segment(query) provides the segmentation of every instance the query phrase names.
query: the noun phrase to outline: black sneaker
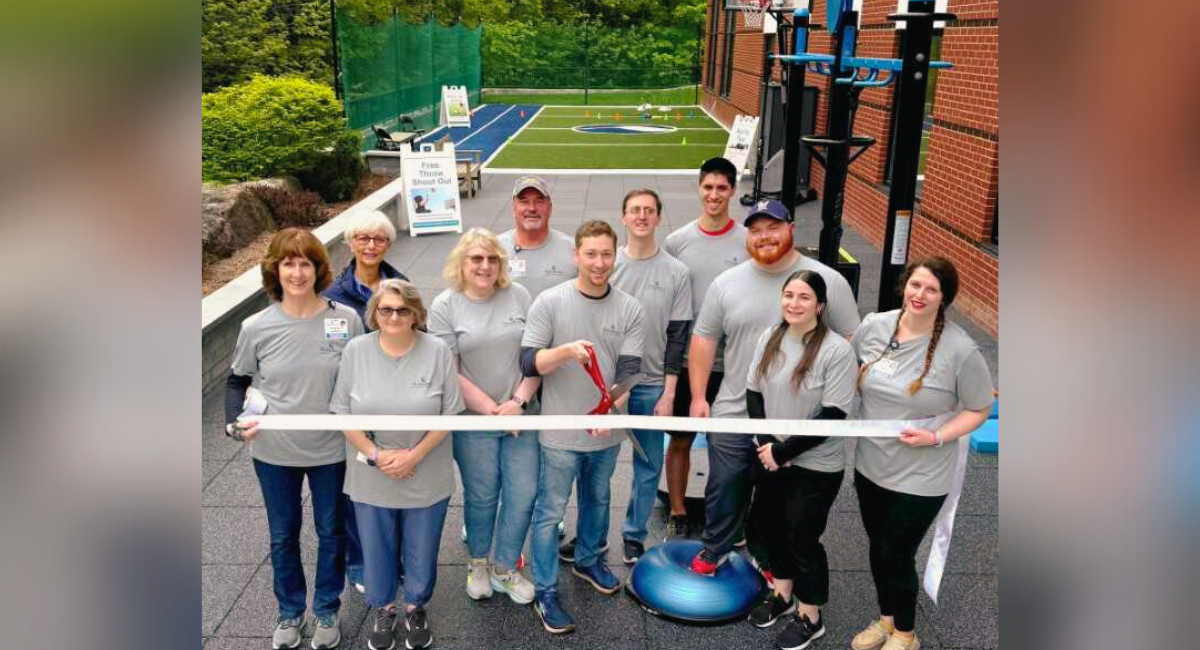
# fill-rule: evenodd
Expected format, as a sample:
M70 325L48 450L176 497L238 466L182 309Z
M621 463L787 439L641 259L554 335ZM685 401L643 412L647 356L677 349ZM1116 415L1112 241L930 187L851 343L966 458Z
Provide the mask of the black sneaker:
M688 520L686 515L670 515L667 522L665 539L680 538L685 538L689 536L689 527Z
M822 616L815 625L804 615L793 615L777 639L777 645L782 650L802 650L810 645L815 640L824 635L825 631Z
M770 597L763 601L752 610L748 617L749 622L760 629L772 626L782 617L795 612L796 608L796 603L794 599L785 600L777 593L772 593Z
M369 650L390 650L395 647L395 630L397 619L397 612L395 606L389 606L376 609L368 644Z
M571 540L561 545L559 549L559 558L563 561L569 563L574 563L575 559L575 550L577 542L577 537L573 537ZM609 545L607 539L603 540L599 549L602 554L608 551Z
M430 647L434 641L429 625L426 612L423 608L418 607L406 613L405 627L408 633L404 646L410 650L416 650Z
M623 559L624 563L631 565L637 562L645 552L645 548L643 544L636 541L625 539L623 542Z

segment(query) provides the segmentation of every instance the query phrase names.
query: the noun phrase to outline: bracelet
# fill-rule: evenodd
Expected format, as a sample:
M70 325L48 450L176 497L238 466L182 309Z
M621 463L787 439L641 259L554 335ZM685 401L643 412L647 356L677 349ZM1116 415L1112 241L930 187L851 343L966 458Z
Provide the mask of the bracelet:
M944 442L943 435L939 429L934 431L935 438L935 442L934 446L938 448L942 447Z
M513 402L523 409L524 409L528 402L524 399L514 394L509 400Z

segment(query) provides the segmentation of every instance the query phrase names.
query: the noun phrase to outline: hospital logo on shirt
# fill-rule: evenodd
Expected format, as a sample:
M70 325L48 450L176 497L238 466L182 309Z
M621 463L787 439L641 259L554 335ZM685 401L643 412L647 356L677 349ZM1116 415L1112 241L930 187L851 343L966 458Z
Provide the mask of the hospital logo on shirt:
M426 387L431 385L431 381L429 377L422 376L412 382L412 386L419 386Z
M657 280L653 280L647 285L647 289L660 292L665 291L665 287L661 281Z
M740 262L739 258L735 256L731 256L725 260L726 265L732 267L738 265Z
M507 317L502 323L506 325L515 324L521 324L523 325L526 321L525 317L518 314L514 314Z
M620 327L614 324L608 324L603 326L602 331L604 335L609 336L615 336L619 337L623 335L623 332Z
M550 276L556 276L563 275L563 272L557 269L556 265L552 265L544 271L545 275Z

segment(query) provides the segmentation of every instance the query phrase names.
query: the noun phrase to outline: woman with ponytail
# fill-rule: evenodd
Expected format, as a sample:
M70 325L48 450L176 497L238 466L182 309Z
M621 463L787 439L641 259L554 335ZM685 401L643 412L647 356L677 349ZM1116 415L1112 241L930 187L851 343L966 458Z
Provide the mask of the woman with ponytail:
M861 365L857 382L861 398L861 420L897 420L932 419L928 428L905 428L897 438L859 438L855 454L855 483L861 515L869 540L871 569L882 615L852 640L853 650L917 650L921 647L914 630L918 582L915 566L916 551L951 489L956 465L954 445L945 444L969 434L985 422L994 397L991 376L979 347L962 328L946 320L945 312L955 298L959 283L955 266L946 258L932 257L910 263L901 281L903 300L900 310L866 316L852 340Z
M825 529L828 514L842 484L845 467L844 441L840 438L793 436L782 439L759 434L758 459L766 471L757 484L747 531L752 548L774 575L773 593L750 613L749 621L757 627L768 627L784 616L791 615L776 644L785 650L799 650L826 632L819 608L828 601L828 561L819 538ZM821 274L806 270L792 273L783 284L781 302L782 321L763 332L756 345L747 380L747 407L750 418L795 419L845 419L853 399L857 367L852 346L842 337L830 331L826 323L827 289Z

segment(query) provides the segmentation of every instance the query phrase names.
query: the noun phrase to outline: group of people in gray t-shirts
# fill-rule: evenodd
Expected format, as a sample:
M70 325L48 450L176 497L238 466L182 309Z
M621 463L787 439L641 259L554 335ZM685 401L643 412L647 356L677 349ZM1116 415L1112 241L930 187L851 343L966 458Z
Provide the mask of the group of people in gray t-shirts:
M622 440L636 438L630 499L621 528L623 562L633 565L646 551L649 518L664 469L670 496L666 538L698 535L703 547L685 569L717 579L730 554L743 544L772 589L748 617L759 628L786 620L776 645L799 650L826 633L820 609L829 599L828 563L820 538L850 459L841 437L709 434L704 530L691 531L683 508L693 433L632 430L537 431L535 418L521 430L260 432L254 414L576 415L607 411L601 396L614 387L614 407L631 414L707 418L930 420L891 439L860 438L852 453L855 480L881 615L850 641L854 650L915 650L916 550L951 489L955 466L952 444L984 423L995 392L980 350L965 332L944 317L958 290L958 274L950 261L936 256L911 263L903 277L901 309L860 317L850 285L838 272L795 250L793 216L778 200L757 201L740 221L728 215L738 173L727 159L705 161L699 173L700 216L657 242L664 205L652 189L631 190L620 204L626 242L604 221L585 221L571 237L551 229L551 188L538 176L519 177L512 191L513 229L499 235L477 228L462 234L442 269L446 287L427 307L416 288L381 260L396 232L383 216L360 218L346 234L357 260L334 287L328 256L317 238L300 228L279 231L262 262L263 284L273 304L242 323L227 384L226 434L248 442L266 506L278 613L272 647L296 649L311 629L311 648L333 648L342 640L337 612L347 576L372 608L368 644L373 650L430 647L434 635L425 608L436 584L438 552L457 465L462 483L468 564L466 593L478 601L499 592L533 609L548 632L569 633L576 625L557 592L559 561L602 594L616 593L623 584L606 563L611 481ZM306 584L299 548L303 482L307 476L318 544L312 621L306 615ZM578 501L576 536L560 546L560 530L573 489ZM321 294L354 295L352 307Z

